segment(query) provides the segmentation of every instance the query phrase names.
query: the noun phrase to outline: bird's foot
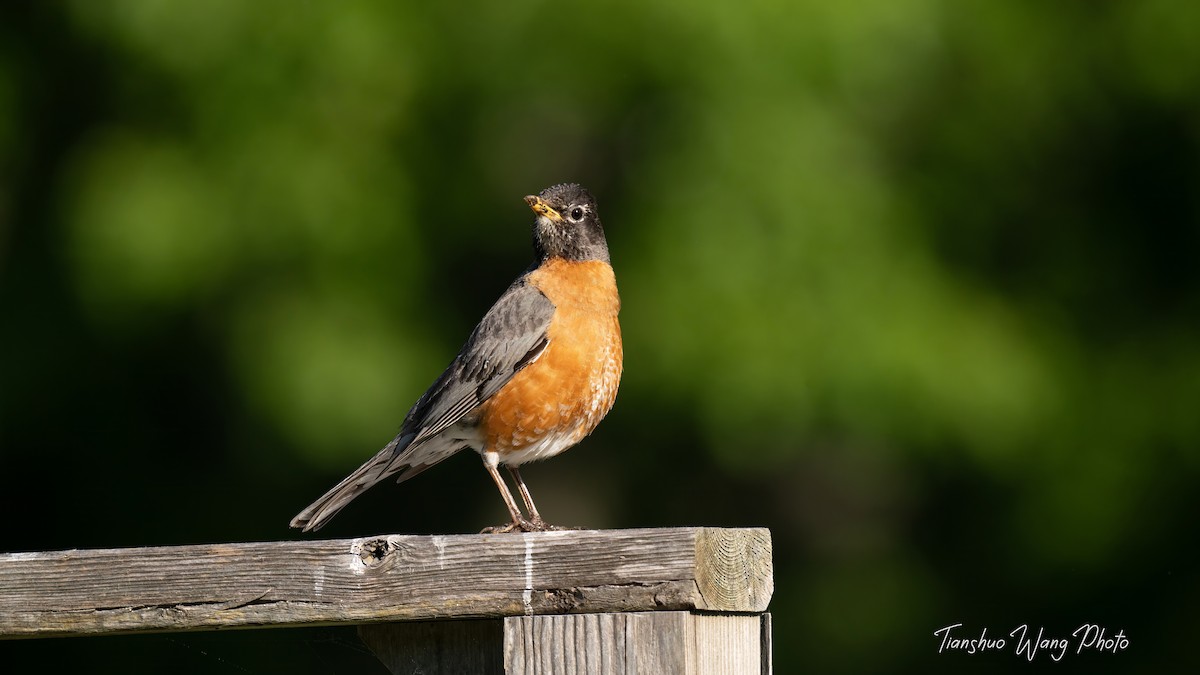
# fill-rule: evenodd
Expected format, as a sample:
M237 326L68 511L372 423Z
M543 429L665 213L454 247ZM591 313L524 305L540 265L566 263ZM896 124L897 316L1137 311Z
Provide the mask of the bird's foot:
M575 531L588 529L588 528L576 526L562 526L549 524L540 518L536 518L529 521L533 528L534 529L526 531Z
M550 525L540 518L528 519L522 517L512 522L503 525L484 528L480 533L483 534L495 534L515 532L530 532L553 531L563 530L572 528L566 528Z
M484 527L479 534L499 534L517 531L522 531L519 523L513 522L504 525Z

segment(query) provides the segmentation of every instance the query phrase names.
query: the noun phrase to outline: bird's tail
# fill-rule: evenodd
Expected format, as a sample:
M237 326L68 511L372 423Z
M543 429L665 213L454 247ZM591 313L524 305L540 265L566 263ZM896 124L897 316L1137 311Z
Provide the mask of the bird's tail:
M406 451L413 438L413 434L401 434L375 455L342 481L292 519L290 526L307 532L317 530L355 498L377 483L397 473L411 468L404 460Z

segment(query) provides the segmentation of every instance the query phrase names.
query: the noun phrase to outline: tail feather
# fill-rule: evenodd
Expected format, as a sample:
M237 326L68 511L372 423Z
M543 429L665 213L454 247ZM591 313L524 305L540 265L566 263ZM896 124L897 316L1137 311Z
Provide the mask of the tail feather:
M351 474L306 508L291 521L290 527L301 529L305 532L317 530L353 500L368 489L383 480L400 472L415 474L415 472L404 470L413 468L404 460L408 458L412 434L406 434L396 438ZM405 474L401 479L409 477Z

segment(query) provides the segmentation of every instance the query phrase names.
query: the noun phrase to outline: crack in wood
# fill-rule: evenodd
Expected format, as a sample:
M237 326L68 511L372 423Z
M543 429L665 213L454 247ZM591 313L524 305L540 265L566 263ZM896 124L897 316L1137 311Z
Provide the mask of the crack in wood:
M237 610L250 606L262 606L266 607L287 604L287 602L262 599L274 589L268 589L257 596L248 598L237 598L223 602L175 603L98 607L85 610L75 610L74 614L121 614L147 612L166 612L172 614L185 614L206 611L213 611L217 612ZM49 615L60 615L65 612L50 610L35 610L42 614Z

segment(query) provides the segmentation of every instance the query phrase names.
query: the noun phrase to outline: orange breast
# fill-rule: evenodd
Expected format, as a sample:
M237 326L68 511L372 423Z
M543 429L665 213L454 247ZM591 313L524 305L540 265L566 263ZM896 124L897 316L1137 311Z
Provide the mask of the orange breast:
M622 370L622 346L618 317L620 303L611 266L601 261L574 262L554 258L529 275L529 282L543 292L556 306L555 315L548 329L548 345L538 359L524 368L484 404L480 419L488 449L500 453L503 463L518 464L554 455L576 443L592 431L613 406Z

